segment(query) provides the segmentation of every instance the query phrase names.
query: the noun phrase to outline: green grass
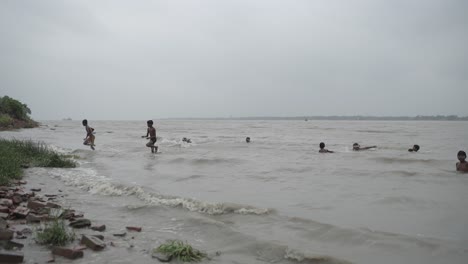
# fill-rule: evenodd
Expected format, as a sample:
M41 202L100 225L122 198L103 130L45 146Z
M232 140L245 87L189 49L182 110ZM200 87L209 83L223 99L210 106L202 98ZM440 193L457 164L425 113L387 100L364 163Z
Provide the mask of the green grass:
M176 258L180 261L185 262L197 262L201 260L206 257L206 254L199 251L199 250L195 249L190 245L181 241L177 240L171 240L157 247L154 251L165 254L174 258Z
M75 167L76 163L70 159L49 149L44 143L38 142L34 142L30 140L12 140L0 139L0 185L7 184L13 180L22 178L22 167L53 167L68 168Z
M13 119L8 115L4 114L0 114L0 127L7 127L13 124Z
M69 232L64 220L62 219L56 218L50 222L46 223L42 231L38 231L36 234L36 241L41 244L51 245L56 246L64 246L75 239L75 235L73 232Z

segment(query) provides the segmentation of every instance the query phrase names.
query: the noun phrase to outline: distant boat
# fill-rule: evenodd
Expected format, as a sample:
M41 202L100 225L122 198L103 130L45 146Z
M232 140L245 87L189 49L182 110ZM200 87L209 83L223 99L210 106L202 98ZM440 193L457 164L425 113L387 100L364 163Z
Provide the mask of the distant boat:
M66 121L72 121L72 118L68 117L69 118L64 118L61 120Z

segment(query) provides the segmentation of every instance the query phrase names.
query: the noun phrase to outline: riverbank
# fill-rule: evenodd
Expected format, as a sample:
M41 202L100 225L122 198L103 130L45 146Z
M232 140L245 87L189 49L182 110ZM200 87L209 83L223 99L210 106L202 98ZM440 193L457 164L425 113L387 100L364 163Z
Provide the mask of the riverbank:
M11 139L9 140L0 138L0 185L8 185L11 181L20 179L23 174L23 169L31 167L45 167L68 168L76 167L76 163L68 157L51 150L44 143L38 142L34 142L30 140L19 140Z
M11 130L26 128L34 128L39 126L39 122L37 122L33 120L24 120L14 119L10 117L6 116L1 116L0 119L0 131L4 131Z

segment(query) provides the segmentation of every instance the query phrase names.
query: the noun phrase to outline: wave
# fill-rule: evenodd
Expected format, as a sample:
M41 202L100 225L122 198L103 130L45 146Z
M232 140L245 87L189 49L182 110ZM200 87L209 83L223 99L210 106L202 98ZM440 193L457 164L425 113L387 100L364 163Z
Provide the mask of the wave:
M190 176L181 178L174 180L177 182L187 181L192 180L198 179L206 177L207 176L201 175L192 175Z
M403 158L391 157L378 157L374 158L371 158L379 162L388 164L397 163L403 163L407 164L416 163L432 164L438 162L439 162L439 160L433 159L412 159L408 158L408 159Z
M434 202L428 201L421 199L416 198L407 196L396 196L392 197L389 197L383 198L374 202L375 203L379 204L396 205L403 205L410 204L414 207L415 206L426 208L432 208L432 207L437 204Z
M325 255L306 254L295 250L289 249L287 249L285 254L284 257L286 259L295 261L300 263L321 264L351 264L351 262L343 260L333 257Z
M126 186L114 183L107 177L98 175L93 169L77 168L75 169L52 169L50 172L52 177L60 179L68 185L75 186L94 194L113 196L132 196L142 201L149 206L160 206L179 207L194 212L204 213L210 215L233 214L243 214L262 215L271 213L271 209L257 208L252 206L232 203L213 203L201 201L194 199L175 196L163 195L157 193L145 191L141 186Z
M406 177L410 177L415 176L419 174L419 172L412 171L397 170L393 171L385 172L385 174L397 175Z
M219 158L189 158L191 159L179 157L169 161L169 163L190 163L194 165L209 165L230 164L237 164L243 161L239 159Z
M393 131L381 130L356 130L356 132L367 133L376 133L391 134L397 133L397 131Z

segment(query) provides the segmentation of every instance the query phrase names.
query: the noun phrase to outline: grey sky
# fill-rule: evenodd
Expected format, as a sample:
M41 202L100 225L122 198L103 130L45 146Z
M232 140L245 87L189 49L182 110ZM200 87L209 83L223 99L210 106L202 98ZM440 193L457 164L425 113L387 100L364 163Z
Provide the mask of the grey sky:
M214 0L210 1L94 1L39 1L1 0L0 5L0 95L8 95L29 104L35 119L60 119L66 117L96 119L140 119L174 117L282 116L315 115L418 115L449 114L468 115L468 1L434 0L301 1L297 0L231 1Z

